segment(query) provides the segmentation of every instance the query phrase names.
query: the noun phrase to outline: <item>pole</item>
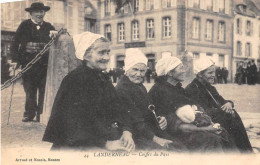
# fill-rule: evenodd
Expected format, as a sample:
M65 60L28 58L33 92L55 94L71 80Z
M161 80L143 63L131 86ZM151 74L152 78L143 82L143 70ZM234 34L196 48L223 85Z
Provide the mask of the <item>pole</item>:
M9 123L10 115L12 103L12 98L14 89L15 81L12 85L11 94L9 106L8 115L7 126ZM12 66L12 68L15 76L15 66Z

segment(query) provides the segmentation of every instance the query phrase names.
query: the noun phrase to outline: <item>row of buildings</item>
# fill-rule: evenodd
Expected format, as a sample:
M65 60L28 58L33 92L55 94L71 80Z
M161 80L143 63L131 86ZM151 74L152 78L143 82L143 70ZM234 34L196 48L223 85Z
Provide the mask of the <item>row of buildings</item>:
M195 59L205 56L211 56L220 67L226 67L230 72L229 81L235 76L236 69L240 62L244 62L250 60L254 60L260 68L260 12L251 0L151 0L67 0L40 0L46 5L51 6L51 10L46 14L46 20L50 22L57 28L63 27L67 28L69 33L73 35L85 31L91 31L105 35L111 42L111 59L110 68L124 67L125 49L131 47L138 47L145 53L149 60L148 65L153 71L157 61L164 56L178 56L186 54ZM2 14L2 40L4 39L3 32L7 34L14 32L21 21L28 18L28 16L24 17L24 8L36 0L27 0L23 2L10 3L2 4L1 8ZM12 7L16 8L17 12L10 12ZM8 52L8 44L6 44L6 52Z

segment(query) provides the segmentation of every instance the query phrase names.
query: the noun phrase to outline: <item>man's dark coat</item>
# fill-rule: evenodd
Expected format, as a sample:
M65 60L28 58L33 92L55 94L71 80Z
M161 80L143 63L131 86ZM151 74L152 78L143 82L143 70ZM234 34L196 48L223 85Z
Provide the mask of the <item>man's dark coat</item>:
M51 38L49 36L50 31L56 29L49 23L44 21L40 26L40 29L37 29L37 24L33 23L31 19L29 19L22 22L19 26L15 34L13 43L11 47L12 60L18 63L18 65L22 65L22 69L35 57L37 53L29 53L26 50L26 46L29 42L44 45L38 48L40 48L50 41ZM32 120L37 112L38 116L42 113L45 88L46 78L47 74L48 56L48 50L44 55L38 62L34 64L32 68L24 73L22 77L23 80L23 84L26 95L25 111L24 116ZM37 91L39 91L39 95L37 100Z
M13 60L16 61L24 67L29 61L31 61L35 54L26 53L26 45L28 42L41 43L48 43L50 40L49 33L51 30L55 30L55 29L50 23L43 21L43 22L40 26L40 30L37 30L37 24L33 23L31 19L30 19L23 21L19 26L14 37L14 41L12 47L11 46L12 56ZM43 65L47 65L48 63L48 54L46 54L39 62Z

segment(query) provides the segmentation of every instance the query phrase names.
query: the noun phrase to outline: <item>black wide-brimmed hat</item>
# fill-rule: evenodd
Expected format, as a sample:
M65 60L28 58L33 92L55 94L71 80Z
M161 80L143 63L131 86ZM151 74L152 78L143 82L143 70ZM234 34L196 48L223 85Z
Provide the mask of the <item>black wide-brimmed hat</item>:
M50 7L48 6L44 6L44 4L39 2L34 2L36 3L32 3L30 8L25 8L25 11L29 12L37 10L42 10L46 11L50 10Z

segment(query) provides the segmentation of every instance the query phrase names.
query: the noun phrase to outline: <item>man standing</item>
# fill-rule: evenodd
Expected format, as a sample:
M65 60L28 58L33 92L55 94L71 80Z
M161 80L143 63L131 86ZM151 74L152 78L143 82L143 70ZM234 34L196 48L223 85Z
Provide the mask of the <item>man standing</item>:
M53 143L53 149L57 150L70 149L83 150L92 147L96 147L105 148L109 150L124 150L129 151L134 150L135 147L130 128L126 123L127 114L122 111L119 102L115 89L108 77L104 72L107 68L109 60L110 45L108 40L104 36L88 32L85 32L74 36L73 40L76 52L75 53L78 59L82 60L82 64L74 70L69 73L62 81L54 101L50 118L44 135L43 140Z
M147 66L147 70L145 74L145 76L148 84L149 82L150 84L150 78L152 74L152 70L148 67Z
M223 67L222 70L222 76L225 84L227 84L228 73L229 73L226 67Z
M22 68L23 68L44 48L45 44L49 42L52 36L55 36L57 33L54 28L50 23L43 21L45 14L51 8L48 6L44 6L44 4L39 2L35 2L37 3L32 3L30 7L24 10L30 13L31 19L26 20L21 23L18 28L14 37L14 41L11 49L12 53L12 59L18 63L18 68L21 64ZM47 73L48 57L48 52L46 52L42 58L36 63L35 63L31 69L26 71L22 76L24 89L26 94L26 99L24 116L22 120L24 122L28 122L33 120L36 115L36 121L39 122L40 120L40 114L42 114L44 97L46 78ZM38 91L39 95L37 98L37 91Z
M251 84L254 85L256 84L257 70L257 68L253 59L251 62L250 70L251 74Z
M222 78L223 74L222 73L222 69L219 67L216 68L217 82L218 84L222 84Z
M242 65L243 65L240 61L238 68L237 66L236 75L236 81L238 85L241 85L242 84L243 74L243 69Z

